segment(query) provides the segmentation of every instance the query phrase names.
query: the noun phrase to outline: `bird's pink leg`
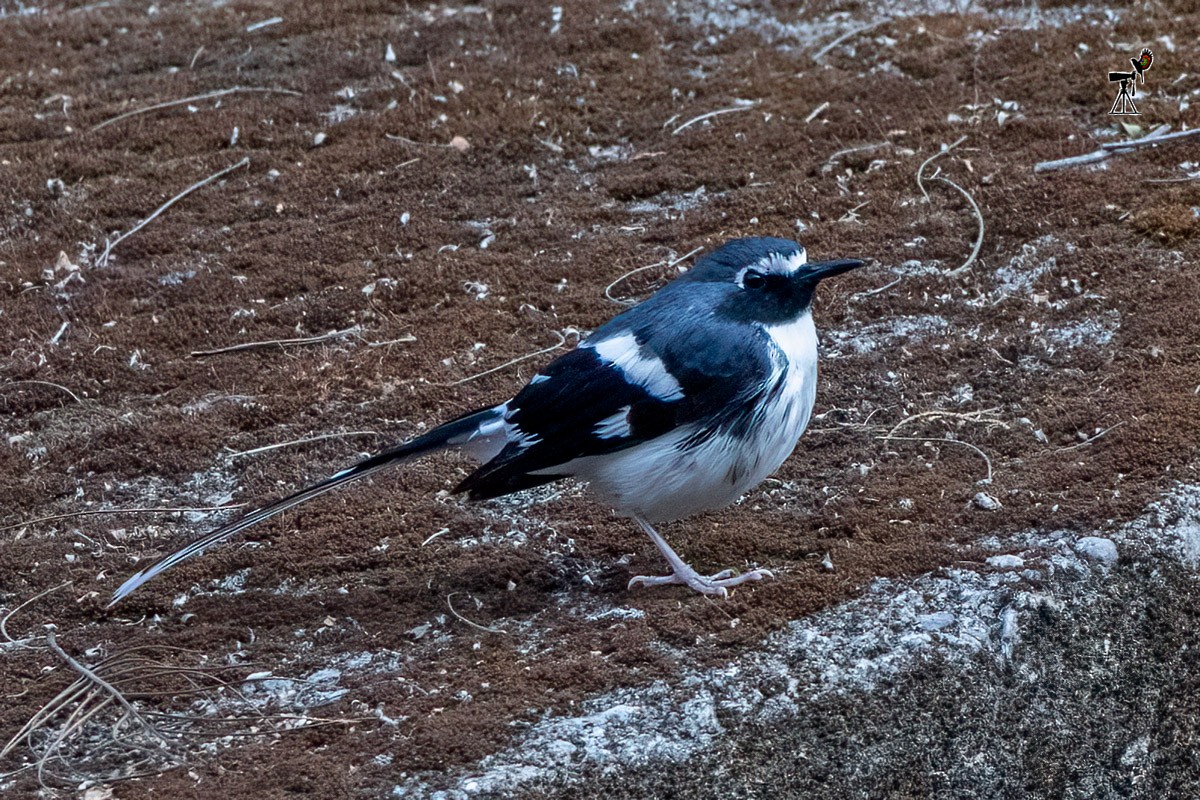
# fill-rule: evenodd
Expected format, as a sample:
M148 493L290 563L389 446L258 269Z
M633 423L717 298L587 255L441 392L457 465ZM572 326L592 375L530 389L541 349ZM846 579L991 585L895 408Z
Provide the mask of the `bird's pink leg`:
M757 569L738 575L727 569L710 576L700 575L677 554L660 534L645 520L635 515L635 520L651 539L667 561L672 570L672 574L667 576L637 576L631 579L627 588L631 589L638 585L651 586L677 584L686 585L700 593L724 598L728 596L728 588L747 582L761 580L766 577L774 578L773 573L765 569Z

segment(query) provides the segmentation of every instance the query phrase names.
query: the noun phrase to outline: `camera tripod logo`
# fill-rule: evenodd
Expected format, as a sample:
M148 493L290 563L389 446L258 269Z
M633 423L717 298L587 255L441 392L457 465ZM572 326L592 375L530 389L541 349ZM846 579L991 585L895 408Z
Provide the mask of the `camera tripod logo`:
M1139 79L1144 84L1144 74L1151 66L1153 62L1153 54L1149 48L1144 48L1139 58L1129 58L1134 70L1127 72L1109 72L1108 76L1109 82L1119 82L1119 91L1109 115L1141 115L1133 101L1133 97L1136 93L1136 84Z

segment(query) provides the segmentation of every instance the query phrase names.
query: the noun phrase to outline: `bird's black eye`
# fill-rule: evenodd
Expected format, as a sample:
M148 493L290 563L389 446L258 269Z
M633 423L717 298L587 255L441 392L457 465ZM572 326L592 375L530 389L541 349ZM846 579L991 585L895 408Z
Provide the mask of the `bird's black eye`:
M758 289L763 288L766 284L766 278L761 272L751 269L745 272L743 276L742 283L743 287L749 289Z

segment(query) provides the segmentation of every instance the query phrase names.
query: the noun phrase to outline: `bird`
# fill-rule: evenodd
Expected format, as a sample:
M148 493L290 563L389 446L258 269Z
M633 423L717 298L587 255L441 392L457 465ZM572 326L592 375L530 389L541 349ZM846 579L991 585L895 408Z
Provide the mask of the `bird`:
M1138 58L1129 58L1134 69L1144 84L1144 72L1150 68L1153 62L1153 52L1148 48L1144 48Z
M803 245L780 237L735 238L699 257L693 266L638 304L610 319L539 371L509 400L458 416L420 436L378 452L310 486L250 512L164 556L130 577L112 594L111 608L152 578L259 523L335 489L428 454L456 448L481 462L454 490L473 500L492 499L567 478L585 481L598 499L640 526L666 560L670 574L632 577L627 587L682 584L704 595L726 598L730 587L775 576L767 568L702 575L677 554L654 526L730 505L778 469L794 450L812 415L817 385L817 336L811 313L816 287L822 280L861 267L865 262L851 258L809 263Z

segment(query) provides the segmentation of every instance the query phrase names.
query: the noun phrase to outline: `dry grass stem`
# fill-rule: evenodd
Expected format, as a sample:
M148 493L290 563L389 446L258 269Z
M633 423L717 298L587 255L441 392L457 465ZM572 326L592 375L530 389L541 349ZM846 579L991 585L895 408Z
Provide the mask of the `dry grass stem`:
M1058 453L1081 449L1090 445L1113 430L1125 424L1124 420L1102 430L1081 442L1071 445L1058 448L1053 452Z
M262 446L243 451L229 453L230 458L234 458L257 454L277 449L324 440L338 438L345 438L363 436L379 436L383 434L375 431L352 431L346 432L324 434Z
M854 301L881 293L901 283L903 276L902 276L878 288L856 293L850 296L849 300Z
M982 457L985 462L987 469L987 476L975 483L990 484L993 478L993 468L991 459L984 451L975 445L965 441L943 437L907 437L886 435L878 438L884 441L901 441L947 443L962 446L970 449Z
M925 201L928 202L930 198L923 181L925 169L935 160L946 154L964 142L968 137L964 135L950 145L943 145L939 151L935 153L922 162L917 171L916 176L916 181Z
M886 147L892 146L892 142L879 142L875 143L847 148L835 152L825 161L825 166L830 167L836 164L839 159L844 156L860 152L867 152Z
M274 679L315 686L308 681L272 676L265 678L226 679L225 675L245 670L247 664L194 667L154 659L153 653L191 654L183 648L140 646L111 655L88 667L65 652L48 629L46 643L79 676L35 712L0 750L1 759L24 742L32 757L31 762L0 776L5 778L35 768L40 783L48 788L50 781L75 786L84 781L107 782L160 773L183 762L189 752L209 742L231 738L273 735L317 726L377 721L373 718L320 719L301 713L266 713L266 706L277 701L270 694L251 697L236 686ZM136 701L183 703L187 711L137 708Z
M945 183L958 191L969 203L976 217L978 224L978 232L971 252L966 261L958 267L946 273L947 276L956 276L968 270L977 259L983 243L986 227L983 215L972 195L956 183L939 175L933 175L932 179Z
M450 528L444 527L432 534L423 541L420 546L424 547L437 538L445 534L450 532Z
M363 343L372 348L381 347L404 343L409 343L417 341L417 337L410 333L394 339L382 341L370 341L359 335L357 336Z
M810 123L816 119L821 114L830 107L830 103L828 101L824 101L816 107L806 116L804 120L806 124Z
M813 61L819 63L830 52L837 47L855 37L868 32L892 21L891 17L884 17L876 21L852 30L845 32L823 47L812 56Z
M906 417L899 422L886 434L885 438L893 437L900 428L921 419L940 419L944 418L955 419L970 422L987 424L989 428L998 426L1005 429L1009 428L1008 424L999 419L988 415L998 411L999 406L972 412L954 412L942 410L933 410L919 413Z
M266 93L283 94L293 96L302 96L301 92L285 89L265 87L233 87L157 104L129 111L104 121L89 129L93 132L131 117L159 110L234 94L245 93ZM197 58L203 48L195 54Z
M447 143L424 142L413 140L403 136L384 133L386 138L390 140L397 141L416 146L435 148L453 149L454 145ZM413 163L414 160L406 163Z
M558 338L558 342L551 346L519 356L495 367L489 369L449 383L439 383L434 385L447 387L461 385L475 380L531 358L558 350L566 343L568 335L578 336L578 332L568 328L566 332L552 331Z
M750 110L758 106L757 102L734 106L719 109L705 113L688 120L674 129L671 135L674 136L679 134L690 126L719 115Z
M451 600L456 593L452 593L446 596L446 601L449 609L454 616L462 622L478 630L489 633L507 635L508 631L502 629L489 627L480 624L466 618L453 607Z
M45 596L72 584L73 580L68 580L58 585L45 590L22 602L6 613L0 620L0 634L9 645L20 645L27 642L31 639L16 640L8 633L7 626L9 620L22 609Z
M636 268L623 274L606 286L603 294L611 301L623 305L634 305L637 301L630 298L617 298L612 295L613 288L631 276L642 272L660 267L672 268L699 252L702 248L698 247L676 258L657 262Z
M21 380L11 381L0 387L0 391L12 386L27 384L28 385L40 385L52 387L59 389L67 394L77 403L82 403L82 400L72 391L68 388L59 384L47 381L37 380Z

